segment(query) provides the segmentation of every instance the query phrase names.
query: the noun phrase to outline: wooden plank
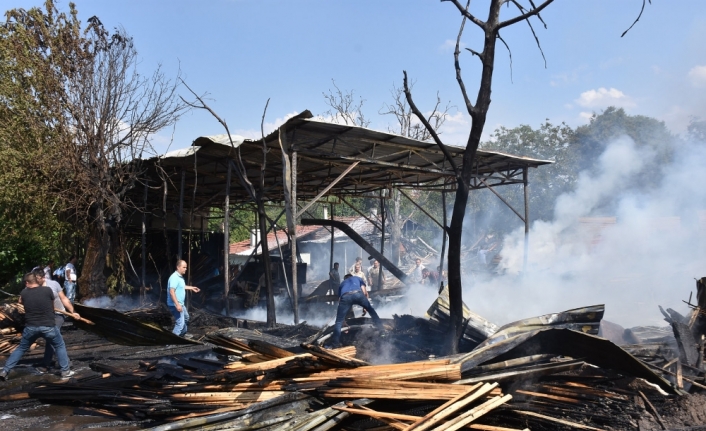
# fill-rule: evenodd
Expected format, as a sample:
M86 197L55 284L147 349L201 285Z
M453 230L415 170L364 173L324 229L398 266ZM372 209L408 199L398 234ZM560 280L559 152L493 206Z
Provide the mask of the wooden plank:
M498 383L484 383L480 389L471 393L465 398L463 398L432 415L427 419L421 421L417 424L413 424L409 429L415 429L418 431L423 431L432 427L442 420L447 418L472 402L489 393L498 386Z
M483 384L479 383L467 389L466 393L461 394L438 407L410 425L406 430L409 431L415 429L424 423L428 421L433 417L446 409L477 389Z
M533 412L520 410L511 410L514 412L519 414L538 418L570 427L580 429L595 431L606 431L606 430L585 425L545 415Z
M461 428L489 412L490 411L512 399L512 395L508 394L504 396L492 398L484 403L457 417L440 427L436 428L437 431L455 431Z

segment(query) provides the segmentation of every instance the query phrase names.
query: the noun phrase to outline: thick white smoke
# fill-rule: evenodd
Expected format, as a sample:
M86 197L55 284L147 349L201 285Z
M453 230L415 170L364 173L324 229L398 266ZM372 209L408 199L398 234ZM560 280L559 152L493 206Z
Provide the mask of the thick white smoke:
M524 231L520 228L505 238L502 263L507 275L484 282L464 283L464 299L471 309L499 324L527 317L598 303L606 303L606 319L628 327L639 325L664 325L658 306L670 307L685 314L688 310L681 300L687 300L695 284L694 279L706 275L706 248L703 222L698 220L706 206L706 172L701 165L706 158L706 151L702 146L690 145L678 150L673 163L661 172L652 172L653 176L661 176L658 186L651 190L638 192L626 186L633 183L637 174L652 161L654 154L636 146L629 138L621 138L611 143L600 158L596 171L581 173L576 190L559 198L553 222L533 222L529 236L528 273L523 274ZM579 218L616 216L616 223L590 229ZM606 201L610 201L614 214L604 214Z

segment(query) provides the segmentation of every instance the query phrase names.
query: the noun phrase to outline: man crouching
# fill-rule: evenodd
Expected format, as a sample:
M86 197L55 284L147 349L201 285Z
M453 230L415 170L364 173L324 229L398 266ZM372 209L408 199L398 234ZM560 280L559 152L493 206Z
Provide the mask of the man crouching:
M365 281L359 277L347 274L339 287L339 302L337 310L337 315L331 342L331 347L334 348L340 347L340 340L342 325L346 315L354 305L359 305L372 317L374 325L379 328L382 328L382 323L378 315L369 302L369 296L366 287Z

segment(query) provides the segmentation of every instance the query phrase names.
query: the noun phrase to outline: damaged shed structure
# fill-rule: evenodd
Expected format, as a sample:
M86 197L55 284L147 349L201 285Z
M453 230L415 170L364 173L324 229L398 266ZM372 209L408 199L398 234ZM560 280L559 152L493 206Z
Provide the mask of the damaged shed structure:
M455 191L456 181L450 164L436 144L360 127L330 123L314 119L310 111L305 111L286 122L261 140L251 140L238 136L219 135L197 138L189 148L177 150L144 161L147 180L143 190L138 187L133 192L132 200L145 210L133 217L132 224L142 226L142 285L145 286L145 270L147 266L146 235L148 230L156 231L177 230L177 250L167 250L169 263L175 258L188 260L187 253L183 248L184 232L199 233L207 229L210 208L223 208L224 226L223 245L219 259L223 266L224 296L228 294L231 279L228 262L229 237L228 232L229 211L234 208L252 208L255 201L284 203L285 209L278 218L259 222L265 231L284 230L289 238L292 278L297 281L297 221L304 225L326 225L340 228L333 219L334 204L348 204L348 197L363 196L385 198L396 188L406 196L405 189L428 190L444 193ZM478 150L470 187L474 190L488 188L510 206L493 188L504 185L520 184L524 186L525 207L519 210L511 208L525 224L526 236L529 228L528 188L529 169L553 162L488 151ZM384 257L384 241L378 251L361 239L364 243L345 232L396 277L403 279L405 275ZM308 211L315 202L325 202L331 206L331 220L318 220ZM447 147L452 157L460 164L465 148ZM297 288L289 290L297 323ZM445 221L432 219L436 225L445 230ZM286 213L286 223L279 221ZM431 217L424 208L418 208Z

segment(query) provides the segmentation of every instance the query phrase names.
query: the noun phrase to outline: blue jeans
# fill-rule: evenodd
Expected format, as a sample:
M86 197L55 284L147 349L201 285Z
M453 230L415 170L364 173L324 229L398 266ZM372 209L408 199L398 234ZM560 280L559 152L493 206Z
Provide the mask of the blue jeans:
M60 332L56 326L49 327L49 326L32 327L28 326L23 330L22 337L20 344L12 353L6 362L3 370L8 374L16 365L25 353L37 339L41 337L45 339L47 344L51 344L57 355L58 360L62 373L69 371L69 360L66 349L65 344Z
M331 342L332 346L337 347L340 345L341 328L345 317L352 307L354 305L358 305L364 308L370 315L373 320L373 322L377 327L381 327L382 323L378 315L371 305L367 298L360 289L356 291L345 294L339 299L339 304L337 310L337 315Z
M51 343L46 343L45 347L45 351L43 361L43 365L48 368L51 366L52 361L55 350ZM59 314L55 314L55 325L58 331L60 332L62 326L65 320L64 316Z
M66 280L64 283L65 294L71 303L74 303L75 297L75 292L76 284L77 283Z
M187 323L189 320L189 316L186 305L182 305L182 312L177 311L176 306L169 305L168 307L170 311L175 319L175 324L174 328L172 332L178 336L182 337L186 334L187 330Z

